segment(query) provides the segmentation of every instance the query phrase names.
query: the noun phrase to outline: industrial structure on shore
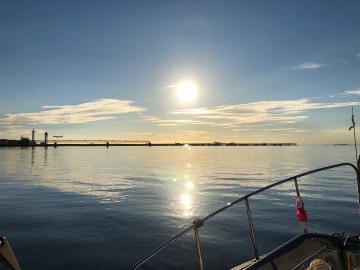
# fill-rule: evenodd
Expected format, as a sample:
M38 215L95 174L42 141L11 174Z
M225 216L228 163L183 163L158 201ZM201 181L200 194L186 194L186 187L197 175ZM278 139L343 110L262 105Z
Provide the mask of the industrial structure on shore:
M218 142L216 141L208 143L177 143L179 142L171 143L152 143L148 140L66 140L62 139L50 140L48 138L48 134L49 133L45 132L43 140L36 140L35 135L35 131L33 128L32 132L31 141L28 137L23 137L19 140L0 139L0 147L46 147L50 146L54 147L63 146L107 146L105 147L114 146L180 146L297 146L297 143L234 143L236 142L224 143ZM59 136L52 136L56 138L61 138L64 136Z

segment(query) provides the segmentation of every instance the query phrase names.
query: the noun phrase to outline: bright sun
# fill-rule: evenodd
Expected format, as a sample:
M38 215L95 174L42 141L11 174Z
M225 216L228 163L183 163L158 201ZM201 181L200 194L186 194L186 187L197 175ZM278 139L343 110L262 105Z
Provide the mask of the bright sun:
M189 102L195 99L197 95L197 88L195 84L193 82L189 81L185 81L177 85L177 92L179 97L181 101L188 102Z

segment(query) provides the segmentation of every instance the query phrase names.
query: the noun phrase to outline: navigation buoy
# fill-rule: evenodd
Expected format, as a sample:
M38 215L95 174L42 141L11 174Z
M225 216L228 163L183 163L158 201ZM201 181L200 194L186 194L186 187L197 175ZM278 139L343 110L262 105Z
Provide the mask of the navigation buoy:
M307 218L307 214L304 207L304 204L300 196L299 195L296 199L296 215L300 223L301 228L303 229L306 234L307 232L307 224L306 226Z

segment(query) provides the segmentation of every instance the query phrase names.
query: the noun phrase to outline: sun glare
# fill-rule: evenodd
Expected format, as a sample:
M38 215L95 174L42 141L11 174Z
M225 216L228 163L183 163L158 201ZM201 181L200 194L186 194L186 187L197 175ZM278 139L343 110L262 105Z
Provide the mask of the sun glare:
M185 185L187 189L193 189L193 184L191 182L187 182L189 183L185 183L187 184Z
M188 102L189 102L195 99L197 95L197 88L195 84L193 82L189 81L184 81L186 82L183 82L178 85L177 84L177 89L178 97L179 97L181 101Z
M186 207L190 206L191 199L189 195L185 194L183 196L182 194L181 201L182 199L182 204Z

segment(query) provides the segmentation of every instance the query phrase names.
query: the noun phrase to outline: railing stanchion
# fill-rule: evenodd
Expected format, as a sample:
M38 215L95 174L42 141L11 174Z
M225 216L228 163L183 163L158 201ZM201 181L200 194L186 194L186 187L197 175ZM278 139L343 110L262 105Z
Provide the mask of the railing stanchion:
M297 195L296 202L296 214L299 220L301 228L302 228L305 234L308 233L307 228L306 222L307 220L307 216L306 211L305 211L303 202L301 198L300 193L298 186L297 179L295 176L294 178L293 178L296 190Z
M258 253L256 241L255 234L252 221L250 210L248 199L249 198L245 198L245 202L246 206L248 219L251 233L252 241L255 255L255 259L258 260L259 260L259 256Z
M300 197L300 194L297 181L297 180L296 176L295 178L293 178L296 190L297 196Z
M203 220L199 219L197 219L193 221L194 227L195 239L197 250L199 262L199 269L202 270L203 270L203 266L201 250L200 243L199 235L198 230L202 225L203 227Z

